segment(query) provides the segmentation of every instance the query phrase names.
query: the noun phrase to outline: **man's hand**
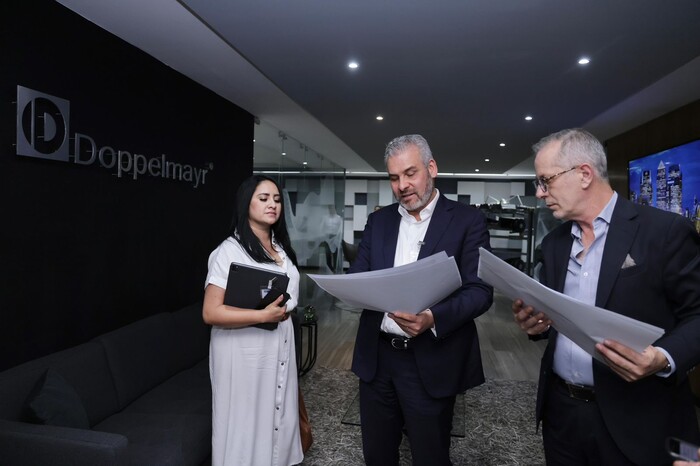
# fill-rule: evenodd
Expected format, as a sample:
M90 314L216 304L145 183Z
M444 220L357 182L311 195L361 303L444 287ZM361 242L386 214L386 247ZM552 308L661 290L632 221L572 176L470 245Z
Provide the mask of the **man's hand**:
M403 331L411 337L414 337L433 327L434 325L434 318L431 310L427 309L417 314L413 314L401 312L388 313L388 316L396 322Z
M666 356L660 351L652 346L648 346L641 354L628 347L620 343L613 340L606 340L602 343L596 344L596 350L602 355L609 367L623 379L629 382L636 381L649 376L665 368L668 363Z
M537 335L546 331L553 322L542 312L535 313L533 306L525 306L521 299L515 299L512 304L512 310L514 314L514 318L519 327L529 335Z

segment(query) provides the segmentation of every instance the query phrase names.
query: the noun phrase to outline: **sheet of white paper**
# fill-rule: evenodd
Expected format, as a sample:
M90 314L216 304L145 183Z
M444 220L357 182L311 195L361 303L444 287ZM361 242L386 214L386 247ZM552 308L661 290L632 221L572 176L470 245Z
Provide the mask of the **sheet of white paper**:
M401 311L416 314L434 305L463 285L454 257L449 257L443 251L406 265L379 270L345 275L325 275L309 274L310 278L322 289L351 306L383 312Z
M663 329L598 307L586 304L546 287L481 247L478 276L511 299L521 298L525 304L545 313L552 319L554 327L595 358L602 360L601 356L595 351L595 344L606 339L613 339L640 352L664 334Z

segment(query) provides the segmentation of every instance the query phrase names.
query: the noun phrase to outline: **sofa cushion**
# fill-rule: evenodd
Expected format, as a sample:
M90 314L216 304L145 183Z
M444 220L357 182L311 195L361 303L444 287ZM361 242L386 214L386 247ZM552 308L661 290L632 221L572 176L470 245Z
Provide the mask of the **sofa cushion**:
M94 341L84 345L84 350L71 355L55 363L51 366L73 387L80 398L87 414L90 424L93 425L118 411L119 407L116 390L108 364L104 349L101 345Z
M103 345L116 390L120 408L124 408L138 397L175 374L180 364L178 359L180 354L178 347L174 323L170 313L160 313L135 322L96 338L96 341Z
M128 464L126 460L127 454L128 440L122 435L91 430L32 424L24 422L10 421L0 419L0 463L4 466L50 465L55 466L112 466Z
M133 464L154 466L169 465L201 465L211 453L211 416L194 415L184 416L180 414L166 414L121 412L106 419L94 428L100 431L123 435L129 439L129 447L126 452L128 460L126 464Z
M55 369L75 390L82 402L91 424L119 410L116 394L102 346L94 342L89 342L69 349L57 352L25 363L0 373L0 418L8 420L28 422L33 421L33 417L27 407L26 401L34 388L49 368Z
M137 399L121 412L96 425L95 430L123 435L129 439L128 455L131 464L161 465L166 464L202 464L210 454L211 446L211 387L208 370L208 360L203 360L192 368L182 371ZM179 457L172 457L172 451L178 452Z
M211 415L212 401L211 385L208 368L208 360L203 360L192 368L182 371L137 399L124 410L130 412L151 413L194 414Z
M202 302L198 302L183 308L171 314L173 319L176 330L175 336L180 354L181 365L178 369L185 369L193 366L201 361L208 356L210 332L210 327L204 323L202 315Z
M211 416L158 413L138 413L125 411L112 416L96 426L95 430L123 435L128 438L129 446L127 450L128 464L156 466L167 465L201 465L211 452Z
M89 421L81 400L73 388L58 372L52 369L48 369L28 398L27 403L31 412L39 423L50 425L86 429L90 427Z
M64 355L60 352L19 365L0 373L0 418L7 420L14 421L29 422L33 420L27 408L26 402L30 394L49 367ZM74 350L67 350L71 352Z

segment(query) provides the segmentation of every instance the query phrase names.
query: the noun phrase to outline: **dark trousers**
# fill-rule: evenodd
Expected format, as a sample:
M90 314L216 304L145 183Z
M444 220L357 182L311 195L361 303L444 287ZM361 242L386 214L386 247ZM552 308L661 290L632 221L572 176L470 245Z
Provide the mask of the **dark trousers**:
M634 466L618 448L606 427L600 412L598 404L594 401L584 401L572 398L558 380L551 380L548 390L543 422L543 437L546 462L548 466L603 466L611 465L618 466Z
M414 466L436 466L452 464L449 457L453 413L456 396L435 399L426 392L418 375L413 350L396 350L389 343L381 339L379 343L377 372L373 381L367 383L360 381L360 408L364 459L367 466L390 466L399 464L399 446L401 442L403 427L407 430Z

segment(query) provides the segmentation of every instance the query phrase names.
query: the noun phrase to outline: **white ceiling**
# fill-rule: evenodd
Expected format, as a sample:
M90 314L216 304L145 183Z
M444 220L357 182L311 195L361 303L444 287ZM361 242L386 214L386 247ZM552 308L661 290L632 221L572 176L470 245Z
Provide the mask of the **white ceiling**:
M385 0L293 0L56 0L62 4L232 102L351 172L382 171L384 145L395 135L417 132L427 137L442 173L532 173L530 146L542 136L565 127L583 126L604 140L700 98L700 2L693 0L662 2L655 0ZM278 141L259 141L268 150L256 152L256 165L275 153ZM591 59L589 66L581 67L576 62L583 54ZM361 66L352 72L345 65L352 58ZM386 117L380 123L373 118L379 113ZM523 119L527 113L534 117L529 123ZM274 140L276 131L267 131Z

